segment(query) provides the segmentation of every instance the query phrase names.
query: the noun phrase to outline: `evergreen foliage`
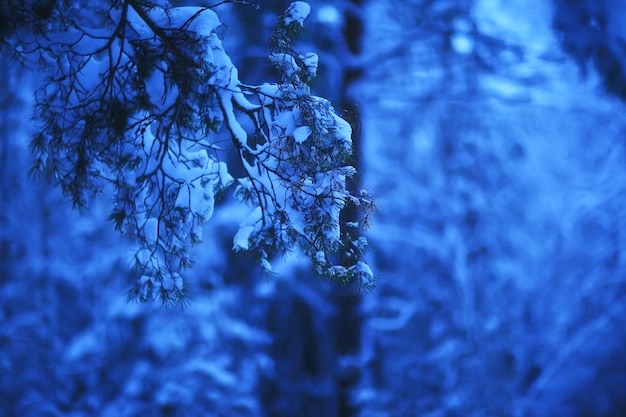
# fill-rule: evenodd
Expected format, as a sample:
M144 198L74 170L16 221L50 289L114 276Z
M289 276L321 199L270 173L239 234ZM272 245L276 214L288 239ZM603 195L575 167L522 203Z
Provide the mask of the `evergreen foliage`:
M86 209L91 194L113 195L113 208L109 217L117 230L133 237L137 244L132 262L138 278L130 293L132 297L178 303L185 295L182 273L192 265L191 246L202 240L202 225L212 217L216 202L230 186L235 188L235 197L252 208L234 239L234 249L253 252L265 271L271 271L271 259L295 249L310 258L316 272L342 284L356 283L360 287L370 288L374 277L362 257L367 243L358 231L369 225L373 204L367 193L350 194L345 183L356 171L348 164L352 149L350 125L337 114L328 100L311 95L309 83L317 74L318 56L313 53L299 54L291 48L291 36L301 31L311 6L304 2L294 2L280 18L271 40L270 60L281 72L281 82L247 86L239 81L238 72L221 44L223 26L212 7L170 7L168 3L123 0L93 11L82 4L64 9L61 1L44 18L48 32L44 35L33 22L28 30L20 30L21 14L16 12L10 44L22 59L39 64L47 78L36 94L35 119L39 128L30 145L35 157L31 172L53 178L78 209ZM233 179L225 162L228 149L234 149L245 175L241 178ZM342 224L340 213L348 205L354 205L363 213L361 221ZM232 146L224 145L224 131L230 136Z

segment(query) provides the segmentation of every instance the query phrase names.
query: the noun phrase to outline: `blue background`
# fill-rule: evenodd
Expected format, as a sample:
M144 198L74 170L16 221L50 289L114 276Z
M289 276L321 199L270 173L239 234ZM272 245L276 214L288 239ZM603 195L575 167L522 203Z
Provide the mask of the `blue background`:
M308 266L295 256L277 263L278 275L263 277L253 259L230 251L243 209L227 198L220 202L195 252L195 267L185 276L190 298L185 310L127 302L131 242L118 235L107 218L111 205L107 197L94 198L85 212L74 212L57 187L42 179L29 179L32 94L41 79L2 54L0 67L0 414L8 416L280 416L300 417L509 416L626 416L626 257L626 166L625 129L626 5L623 1L501 0L311 1L312 10L298 48L320 54L320 74L312 91L333 101L338 111L353 124L360 184L375 198L380 209L367 235L371 245L369 259L379 281L369 294L329 284L310 274ZM244 82L252 84L277 79L267 65L267 42L275 17L289 4L263 1L263 8L224 6L216 10L229 28L223 41Z

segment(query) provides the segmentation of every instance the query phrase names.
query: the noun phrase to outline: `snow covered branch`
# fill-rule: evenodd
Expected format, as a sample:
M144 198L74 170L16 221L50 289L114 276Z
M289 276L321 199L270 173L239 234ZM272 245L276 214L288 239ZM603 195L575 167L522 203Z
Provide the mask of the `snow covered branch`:
M370 286L374 276L361 258L367 243L357 230L368 223L373 204L367 195L351 196L344 183L356 172L348 163L351 152L351 127L338 116L328 101L310 94L309 83L317 73L318 56L314 53L298 54L292 51L289 36L301 28L311 8L304 2L293 2L279 22L272 39L271 61L282 73L281 83L252 86L240 83L237 70L221 44L221 23L211 6L171 8L165 5L126 0L114 2L97 23L75 16L63 20L49 36L32 35L25 56L40 63L50 76L36 95L36 118L41 129L30 144L35 156L33 172L51 175L78 208L86 208L90 193L112 192L115 204L110 217L117 229L134 237L138 243L133 262L139 278L130 294L143 300L156 297L165 302L179 302L185 297L181 272L192 264L190 247L202 239L202 224L212 217L217 196L235 182L221 156L222 148L215 143L222 125L230 135L246 175L236 181L235 197L252 205L252 212L235 237L234 250L252 250L267 271L272 257L297 248L309 257L317 272L341 282ZM349 203L361 208L364 214L362 224L341 225L340 212ZM243 117L251 119L254 129L248 133L239 121Z

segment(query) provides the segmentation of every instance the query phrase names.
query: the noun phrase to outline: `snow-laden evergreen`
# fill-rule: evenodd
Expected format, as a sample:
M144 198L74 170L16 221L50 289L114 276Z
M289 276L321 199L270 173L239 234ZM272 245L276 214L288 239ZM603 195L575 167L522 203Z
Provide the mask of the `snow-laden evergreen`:
M233 240L235 250L252 250L265 270L271 270L271 259L295 249L309 256L317 272L343 284L356 282L359 286L370 287L374 276L361 258L367 242L358 236L374 206L369 198L350 193L345 183L356 171L348 164L352 149L350 125L338 115L328 100L311 95L309 83L317 75L318 57L316 53L292 54L291 36L301 30L311 7L305 2L293 2L278 22L272 38L270 61L282 72L280 83L256 85L241 84L237 69L222 46L222 23L211 7L171 7L129 0L85 18L69 11L61 17L71 21L44 37L35 34L28 39L29 53L22 54L28 59L36 59L50 75L37 94L36 117L40 129L30 145L36 156L32 172L52 175L77 207L86 208L90 193L112 194L114 207L110 216L117 229L134 237L138 245L132 261L139 278L130 294L141 299L158 298L165 302L183 300L185 292L182 274L192 263L190 247L202 239L202 224L210 220L216 203L228 187L236 184L234 196L251 206L251 214ZM234 181L225 162L228 148L234 149L246 175ZM350 203L364 213L361 223L343 224L339 213ZM231 146L224 144L224 131L231 137Z

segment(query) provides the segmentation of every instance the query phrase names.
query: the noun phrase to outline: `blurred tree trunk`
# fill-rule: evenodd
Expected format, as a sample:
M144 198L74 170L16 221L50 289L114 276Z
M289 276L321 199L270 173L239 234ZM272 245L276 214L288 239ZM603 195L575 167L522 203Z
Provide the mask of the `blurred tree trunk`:
M50 277L48 268L50 235L48 231L51 221L50 216L43 215L52 209L45 201L49 194L46 187L36 180L28 183L28 156L27 143L29 135L26 121L30 116L28 94L32 81L31 73L5 55L0 54L0 232L0 281L2 288L3 322L7 323L7 338L13 345L10 366L22 376L16 381L1 381L1 389L13 393L6 396L10 413L44 415L54 403L56 383L55 344L56 338L55 295L56 281ZM21 383L27 383L27 390Z
M10 197L12 190L16 185L16 179L14 175L15 167L9 163L13 147L12 134L10 126L14 126L13 113L12 109L15 105L15 97L16 73L15 68L5 56L0 53L0 224L4 232L0 237L0 283L4 283L8 279L9 271L11 267L11 240L6 231L9 230L9 216L11 207Z
M360 369L357 365L361 350L362 327L364 323L361 311L361 295L353 288L343 288L337 287L333 295L334 302L337 306L338 311L336 331L337 347L337 360L344 363L338 376L338 393L337 416L342 417L351 417L358 414L357 406L353 401L358 384L362 377ZM346 110L346 115L352 126L353 130L352 136L354 157L353 164L359 173L361 169L361 117L359 103L349 93L353 85L360 80L364 69L352 61L352 65L343 68L342 75L343 87L336 107ZM360 57L362 52L362 42L364 30L364 23L361 13L364 0L347 0L344 10L344 26L342 32L347 50L352 57ZM358 213L353 209L348 209L343 213L347 221L358 221ZM352 187L357 188L361 185L357 183L352 183Z

